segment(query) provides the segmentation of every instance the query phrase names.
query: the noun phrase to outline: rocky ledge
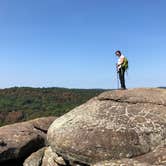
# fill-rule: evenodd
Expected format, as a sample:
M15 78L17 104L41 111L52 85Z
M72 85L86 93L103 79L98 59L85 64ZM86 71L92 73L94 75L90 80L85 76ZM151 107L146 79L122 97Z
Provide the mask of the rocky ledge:
M53 153L62 157L65 161L69 161L70 165L74 165L73 162L82 165L91 165L95 166L111 165L117 166L121 164L128 165L166 165L166 94L166 90L162 89L141 89L117 90L103 93L97 97L90 100L86 103L76 108L53 122L48 131L47 137L49 145ZM58 164L55 159L55 164Z
M117 90L105 92L98 96L93 98L84 104L72 110L66 114L52 122L55 118L45 118L27 122L7 126L0 128L0 162L13 159L17 160L26 156L30 155L24 162L23 166L123 166L166 166L166 89L143 89Z
M17 123L12 125L8 125L0 128L0 165L6 165L11 166L9 165L14 165L13 163L17 163L16 165L19 165L20 160L24 160L27 157L33 152L47 145L47 141L46 136L48 128L52 122L57 118L54 117L48 117L44 118L40 118L33 120L25 122Z

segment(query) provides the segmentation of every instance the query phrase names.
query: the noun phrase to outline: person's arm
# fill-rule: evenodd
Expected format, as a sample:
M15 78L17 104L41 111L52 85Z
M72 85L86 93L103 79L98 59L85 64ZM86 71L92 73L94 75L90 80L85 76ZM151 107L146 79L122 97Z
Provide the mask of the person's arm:
M118 66L122 65L124 61L124 57L121 57L119 63L118 61Z

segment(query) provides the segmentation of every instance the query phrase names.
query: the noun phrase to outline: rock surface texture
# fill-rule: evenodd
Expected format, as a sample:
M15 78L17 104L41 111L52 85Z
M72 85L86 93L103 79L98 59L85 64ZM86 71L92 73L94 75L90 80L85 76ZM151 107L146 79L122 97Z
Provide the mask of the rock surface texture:
M144 89L116 90L102 93L101 95L90 100L86 103L76 108L53 122L48 131L47 138L52 151L59 154L66 160L89 165L98 165L96 166L112 165L117 166L121 164L125 166L144 165L166 165L166 90L162 89ZM107 162L103 165L102 161L106 161Z
M25 122L13 124L14 125L8 125L0 128L0 164L1 166L2 164L1 162L5 162L9 160L18 160L22 158L26 157L29 155L33 152L45 146L47 142L46 140L46 136L48 128L50 125L55 119L55 117L48 117L44 118L40 118L33 120Z
M41 149L36 152L32 153L24 162L23 166L41 166L42 162L42 161L44 154L46 148L45 147Z
M59 166L59 165L63 166L67 165L66 161L63 161L65 160L61 157L57 155L59 154L54 153L50 147L45 147L41 149L36 152L35 152L25 160L23 166Z

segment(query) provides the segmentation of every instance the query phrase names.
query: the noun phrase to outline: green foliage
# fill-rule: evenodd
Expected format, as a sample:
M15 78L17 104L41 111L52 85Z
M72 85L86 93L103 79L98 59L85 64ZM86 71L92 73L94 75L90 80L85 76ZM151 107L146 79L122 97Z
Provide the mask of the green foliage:
M19 111L23 112L24 116L22 120L27 120L39 117L46 116L60 116L69 111L75 107L85 102L91 98L99 94L105 90L99 89L76 89L54 88L35 88L23 87L21 88L15 87L13 88L0 90L0 114L4 113L8 113L14 111ZM0 116L0 126L4 125L5 123L5 119Z

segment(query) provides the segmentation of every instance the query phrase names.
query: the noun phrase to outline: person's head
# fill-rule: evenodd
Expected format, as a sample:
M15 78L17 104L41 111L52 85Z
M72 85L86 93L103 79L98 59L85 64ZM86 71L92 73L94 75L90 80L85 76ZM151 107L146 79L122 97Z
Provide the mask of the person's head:
M121 51L118 50L115 52L116 56L120 57L121 55Z

